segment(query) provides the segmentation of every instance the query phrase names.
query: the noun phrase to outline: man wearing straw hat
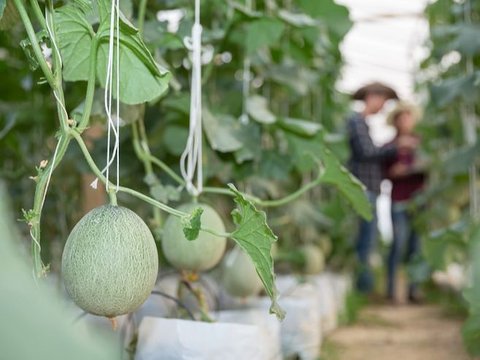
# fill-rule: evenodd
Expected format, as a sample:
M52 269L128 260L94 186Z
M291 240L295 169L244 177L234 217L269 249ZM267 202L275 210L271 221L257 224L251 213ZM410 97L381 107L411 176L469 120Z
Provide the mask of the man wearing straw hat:
M376 82L365 86L356 91L352 96L354 100L360 100L365 104L362 112L353 114L348 120L347 129L351 154L349 162L350 171L366 186L368 197L373 209L373 219L369 221L361 219L358 233L356 239L356 251L360 267L357 275L356 284L358 291L369 294L373 291L374 280L369 263L370 255L373 249L377 230L376 207L376 201L380 191L380 186L382 179L382 167L384 162L395 157L399 147L413 148L417 145L409 138L399 138L397 142L381 147L376 146L372 140L366 118L381 111L387 100L393 99L397 100L398 96L393 89L383 84Z

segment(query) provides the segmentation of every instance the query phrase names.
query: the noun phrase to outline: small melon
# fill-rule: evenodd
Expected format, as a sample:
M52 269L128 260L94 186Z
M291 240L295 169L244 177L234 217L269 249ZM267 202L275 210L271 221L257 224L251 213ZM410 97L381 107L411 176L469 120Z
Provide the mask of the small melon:
M333 245L330 236L326 234L322 234L324 235L320 235L319 241L318 241L320 249L321 249L324 255L328 257L332 253L333 249Z
M262 290L262 283L256 271L254 264L247 254L237 246L226 254L224 262L223 284L226 290L230 295L238 297L246 297L256 295Z
M219 263L224 253L226 245L226 238L213 235L204 231L200 231L197 239L190 241L185 238L181 218L171 215L167 219L164 225L162 240L162 248L165 256L172 266L179 270L197 271L204 271L212 268ZM202 227L211 229L221 233L225 233L225 228L222 219L213 208L205 204L198 204L193 203L181 205L178 210L190 213L195 208L200 207L204 209L201 219Z
M134 311L143 304L150 294L155 284L158 271L158 255L154 239L149 229L142 219L132 211L126 208L112 205L105 205L92 210L83 217L74 227L67 240L62 257L62 274L67 292L77 305L84 310L90 313L111 318Z
M307 244L302 247L301 250L303 254L305 262L304 265L304 273L311 275L317 274L323 271L325 266L325 260L324 255L322 251L318 246L311 244Z

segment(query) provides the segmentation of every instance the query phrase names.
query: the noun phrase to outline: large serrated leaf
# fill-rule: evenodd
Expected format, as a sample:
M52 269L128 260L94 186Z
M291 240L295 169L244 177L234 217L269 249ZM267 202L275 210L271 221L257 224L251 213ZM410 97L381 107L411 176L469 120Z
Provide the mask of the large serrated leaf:
M107 62L109 25L108 18L105 14L110 11L103 1L98 1L95 8L99 13L97 17L105 21L99 25L100 33L95 34L89 22L87 14L88 10L73 3L63 6L56 10L56 29L60 51L62 55L64 68L64 80L69 81L88 81L91 48L94 43L92 39L96 37L99 41L96 66L97 78L101 85L105 86ZM170 76L168 72L157 64L138 33L137 29L122 14L120 24L120 100L126 104L136 104L154 100L163 94L167 89ZM113 85L116 83L116 71L114 71Z
M340 192L350 203L354 209L359 215L368 220L372 219L372 208L367 198L364 185L342 165L336 157L327 148L322 148L321 155L321 159L325 167L325 171L321 178L321 182L335 186Z
M271 254L272 244L278 240L269 227L266 222L266 214L256 209L252 202L246 199L244 195L236 189L234 185L229 184L229 188L234 195L234 200L237 206L232 212L232 217L237 229L231 235L232 239L239 245L242 250L246 252L253 262L257 272L264 286L265 290L271 299L272 303L270 308L270 312L275 314L279 319L283 319L285 315L284 311L277 302L278 293L275 284L275 279L273 261Z

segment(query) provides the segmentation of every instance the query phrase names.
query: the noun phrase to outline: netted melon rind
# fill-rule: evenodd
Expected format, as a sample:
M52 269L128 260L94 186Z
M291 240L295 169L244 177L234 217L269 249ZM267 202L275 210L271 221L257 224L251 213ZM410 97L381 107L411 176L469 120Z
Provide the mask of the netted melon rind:
M94 209L84 216L76 225L67 239L62 258L62 274L67 292L78 306L89 313L102 316L113 317L135 311L149 296L154 286L158 272L158 255L154 239L148 227L139 216L127 208L110 205L106 205Z

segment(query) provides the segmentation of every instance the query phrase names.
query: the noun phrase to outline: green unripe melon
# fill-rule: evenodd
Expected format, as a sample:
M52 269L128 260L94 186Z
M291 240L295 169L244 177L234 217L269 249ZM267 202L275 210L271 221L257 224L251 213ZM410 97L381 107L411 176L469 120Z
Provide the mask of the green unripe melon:
M331 240L329 236L325 234L323 235L321 235L319 239L319 246L324 255L324 256L328 256L332 253L333 249L333 245Z
M308 244L303 246L301 250L304 256L305 263L304 264L304 273L311 275L317 274L323 271L325 266L325 260L324 255L322 251L318 246L312 244Z
M67 239L62 258L62 274L67 292L79 307L92 314L109 317L113 317L134 311L145 301L150 294L154 286L158 271L158 255L154 239L149 229L142 219L132 211L126 208L110 205L106 205L94 209L85 215L75 226Z
M191 241L186 239L184 235L182 222L180 218L175 216L169 216L164 224L162 240L162 248L165 256L168 260L176 269L194 271L204 271L213 268L221 259L224 253L226 245L226 238L215 236L201 230L197 239ZM225 228L221 218L214 209L205 204L184 204L179 207L178 210L190 213L195 208L200 207L204 209L201 219L201 223L202 227L211 229L221 233L225 233Z
M230 295L238 297L246 297L256 295L262 290L262 283L256 271L254 264L247 254L238 247L236 247L229 252L228 252L224 260L223 273L223 284L226 290Z

